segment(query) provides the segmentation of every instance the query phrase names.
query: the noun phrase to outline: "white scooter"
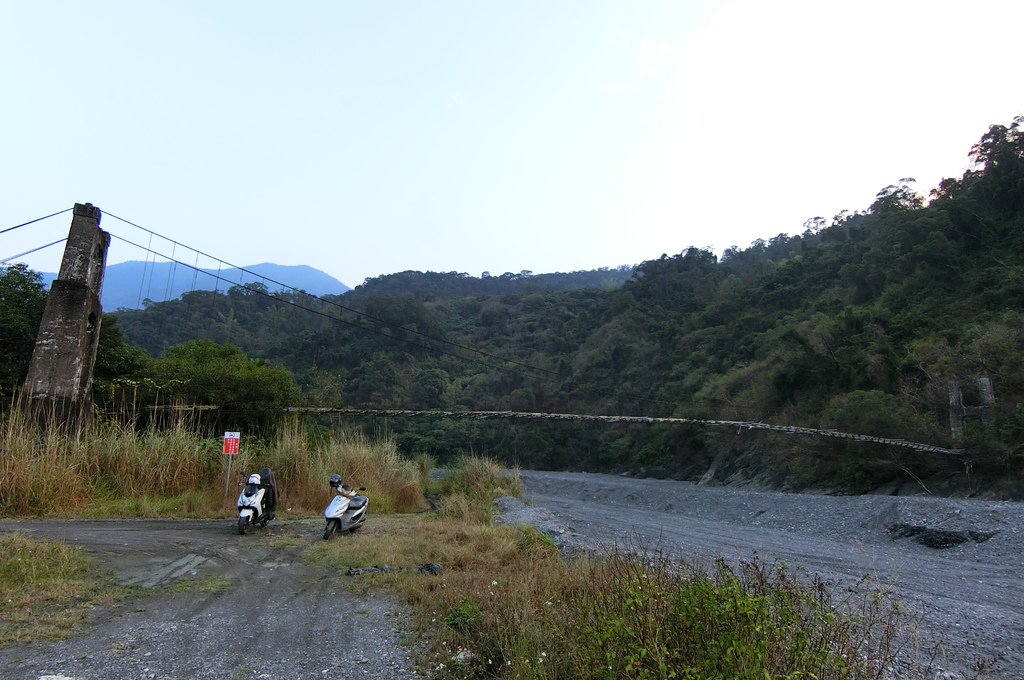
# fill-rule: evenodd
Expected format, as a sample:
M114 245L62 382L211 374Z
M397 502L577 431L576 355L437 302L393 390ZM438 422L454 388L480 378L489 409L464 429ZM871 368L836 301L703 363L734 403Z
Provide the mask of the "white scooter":
M358 495L357 491L365 491L365 487L361 486L356 489L347 484L343 484L341 476L337 474L332 474L329 483L336 493L325 509L324 514L326 524L323 534L324 540L328 540L335 532L354 532L365 520L368 503L367 496Z
M249 475L246 483L237 500L238 516L238 533L245 536L248 526L259 525L264 528L269 520L275 519L275 514L278 494L273 474L269 467L264 467L259 474L255 473Z

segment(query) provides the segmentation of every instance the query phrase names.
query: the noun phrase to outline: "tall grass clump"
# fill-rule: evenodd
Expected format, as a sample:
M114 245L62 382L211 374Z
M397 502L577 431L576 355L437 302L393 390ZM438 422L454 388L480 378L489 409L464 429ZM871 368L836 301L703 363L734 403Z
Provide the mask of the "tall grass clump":
M101 483L112 496L178 495L204 488L219 475L222 468L220 443L217 439L201 438L181 424L160 430L150 429L137 433L129 426L108 423L99 427L81 439L69 443L69 456L80 463L80 471L88 479Z
M493 513L493 500L501 496L522 496L522 479L518 468L506 469L493 459L477 456L463 456L445 470L442 477L433 488L441 497L439 513L449 518L464 518L486 521Z
M182 420L160 429L150 427L137 431L130 425L104 421L80 437L65 437L52 430L42 431L15 409L2 416L0 434L0 513L9 516L86 514L108 516L206 516L222 514L233 503L243 479L240 475L272 468L282 497L279 509L296 513L320 512L330 497L329 474L341 473L349 484L366 486L376 513L401 512L417 509L423 501L419 469L415 463L400 456L394 442L372 442L362 436L343 433L316 439L298 424L283 428L279 437L269 443L256 439L244 440L239 454L230 458L222 454L221 439L199 436Z
M419 453L414 456L413 460L419 473L420 483L423 488L426 489L430 481L431 472L437 467L437 461L435 457L427 453Z
M3 415L2 444L4 455L0 461L0 512L14 516L84 513L101 514L176 514L175 504L164 502L162 511L152 511L152 499L190 498L189 506L192 513L208 513L218 508L214 481L220 469L219 442L199 437L180 426L158 431L152 429L137 433L129 426L103 422L79 437L65 436L54 429L45 430L24 418L17 408Z
M0 439L2 450L0 457L0 514L7 516L42 515L51 507L57 498L63 498L65 504L74 506L82 502L87 491L83 486L68 484L68 480L74 478L78 471L65 454L67 440L54 436L40 437L33 425L25 420L19 408L14 408L4 414Z
M362 433L341 431L326 437L314 436L300 424L292 423L282 428L278 438L266 448L262 460L274 470L279 482L281 496L294 511L320 512L334 494L327 481L332 473L340 474L346 483L356 487L365 486L375 513L409 512L420 508L423 502L423 489L416 463L400 454L393 440L372 441Z

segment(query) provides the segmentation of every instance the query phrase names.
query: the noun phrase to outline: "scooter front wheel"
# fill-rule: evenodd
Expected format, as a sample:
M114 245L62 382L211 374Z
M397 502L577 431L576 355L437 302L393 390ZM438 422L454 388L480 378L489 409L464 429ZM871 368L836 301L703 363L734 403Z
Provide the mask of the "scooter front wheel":
M249 522L249 516L244 515L239 517L238 522L238 531L240 535L245 535Z
M323 532L323 539L326 540L330 539L335 532L337 527L337 521L328 520L326 524L325 528Z

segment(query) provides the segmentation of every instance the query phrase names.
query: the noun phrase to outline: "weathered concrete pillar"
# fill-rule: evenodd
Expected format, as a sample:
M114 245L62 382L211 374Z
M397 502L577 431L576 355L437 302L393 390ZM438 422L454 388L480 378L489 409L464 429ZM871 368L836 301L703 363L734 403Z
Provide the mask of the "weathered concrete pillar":
M24 387L27 409L31 418L47 427L58 427L69 434L78 434L89 424L92 414L91 386L102 317L100 297L110 236L99 228L101 213L98 208L87 203L75 205L71 225L58 278L52 282Z
M951 433L955 441L962 441L964 436L965 419L972 418L982 421L986 436L993 436L993 427L990 417L990 413L995 402L994 389L990 378L984 375L974 379L952 379L948 380L949 392L950 416ZM966 386L978 390L970 406L964 403L963 390Z

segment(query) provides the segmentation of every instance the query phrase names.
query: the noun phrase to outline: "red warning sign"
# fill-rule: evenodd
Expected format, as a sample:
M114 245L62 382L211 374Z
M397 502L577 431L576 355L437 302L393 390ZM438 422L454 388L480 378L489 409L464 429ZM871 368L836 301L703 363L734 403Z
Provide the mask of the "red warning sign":
M235 455L239 453L240 432L225 432L223 440L223 453L227 455Z

